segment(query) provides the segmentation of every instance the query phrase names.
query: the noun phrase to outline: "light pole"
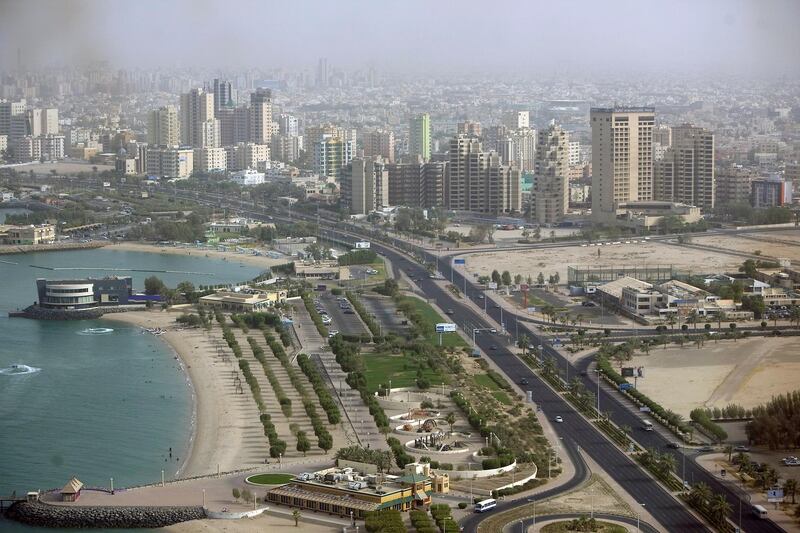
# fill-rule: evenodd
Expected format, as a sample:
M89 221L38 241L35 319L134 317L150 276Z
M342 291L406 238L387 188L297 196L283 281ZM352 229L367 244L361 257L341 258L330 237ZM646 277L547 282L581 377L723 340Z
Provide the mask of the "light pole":
M597 409L597 417L599 421L601 415L600 406L600 381L601 377L599 368L594 369L596 373L597 391L596 395Z
M206 489L202 489L202 507L205 508L206 506Z
M114 479L112 476L110 479L110 491L113 496L114 494Z
M641 532L640 531L640 511L637 507L637 533ZM640 503L643 509L645 507L645 503Z

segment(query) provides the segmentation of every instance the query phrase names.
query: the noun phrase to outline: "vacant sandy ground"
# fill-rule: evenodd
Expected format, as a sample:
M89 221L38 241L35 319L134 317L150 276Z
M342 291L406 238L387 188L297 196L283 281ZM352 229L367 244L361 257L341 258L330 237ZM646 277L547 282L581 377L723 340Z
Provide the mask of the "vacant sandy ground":
M800 264L800 230L788 230L780 232L746 233L739 236L706 236L693 238L693 244L712 246L750 254L760 251L763 256L768 257L789 259L795 265Z
M699 273L713 273L723 271L735 270L743 261L741 257L653 242L640 241L636 244L624 244L618 245L582 247L578 244L563 248L513 251L506 250L465 256L468 270L483 275L489 275L493 269L508 270L512 275L519 274L536 278L540 271L546 278L558 272L562 284L567 282L567 266L587 267L616 266L667 266L672 265L679 270Z
M634 358L630 366L645 366L645 378L638 380L638 388L663 406L687 417L692 409L701 406L722 407L731 403L736 403L748 408L765 403L774 395L796 390L800 381L800 337L787 338L756 338L733 341L708 342L700 349L688 344L683 348L653 349L648 356L641 355Z
M167 246L161 246L145 243L125 241L113 244L107 248L117 250L178 255L200 257L206 257L216 259L220 259L236 263L259 267L266 269L272 266L280 264L284 264L293 259L289 258L274 259L266 256L258 256L230 251L225 252L214 250L209 250L198 248L186 248Z

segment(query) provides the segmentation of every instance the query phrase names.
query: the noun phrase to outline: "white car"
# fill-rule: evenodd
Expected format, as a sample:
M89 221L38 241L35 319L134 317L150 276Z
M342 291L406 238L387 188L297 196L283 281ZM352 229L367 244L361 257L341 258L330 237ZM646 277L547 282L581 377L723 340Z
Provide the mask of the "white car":
M554 418L554 421L557 423L563 423L563 419L562 416L559 415Z
M497 332L497 329L495 328L490 328L490 332L494 334L498 333Z
M330 332L329 330L328 338L332 338L340 333L336 330L331 330Z

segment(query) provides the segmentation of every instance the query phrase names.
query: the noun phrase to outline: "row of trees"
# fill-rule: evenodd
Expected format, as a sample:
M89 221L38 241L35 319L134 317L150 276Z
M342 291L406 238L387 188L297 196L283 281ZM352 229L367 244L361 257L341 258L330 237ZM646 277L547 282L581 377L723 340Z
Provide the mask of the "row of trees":
M749 440L756 444L766 444L770 449L793 448L800 446L800 391L794 391L789 393L777 395L764 405L752 409L753 420L747 424L746 429Z
M708 519L712 525L720 530L724 531L729 529L727 518L731 511L731 505L723 494L714 494L706 483L699 483L693 486L686 499L689 504L696 509Z

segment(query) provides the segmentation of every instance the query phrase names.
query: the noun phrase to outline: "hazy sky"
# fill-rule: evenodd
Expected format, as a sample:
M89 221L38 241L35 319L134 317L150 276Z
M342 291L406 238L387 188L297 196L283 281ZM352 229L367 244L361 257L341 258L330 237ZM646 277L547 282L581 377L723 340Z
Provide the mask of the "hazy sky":
M79 64L103 58L120 67L177 66L314 68L318 57L326 56L330 65L349 68L373 65L381 71L410 72L437 69L453 72L509 72L523 75L564 71L601 70L611 66L619 70L666 68L692 72L798 75L800 71L800 0L456 0L270 0L0 0L0 66L6 69L15 67L17 47L22 49L24 64L39 66L56 63Z

